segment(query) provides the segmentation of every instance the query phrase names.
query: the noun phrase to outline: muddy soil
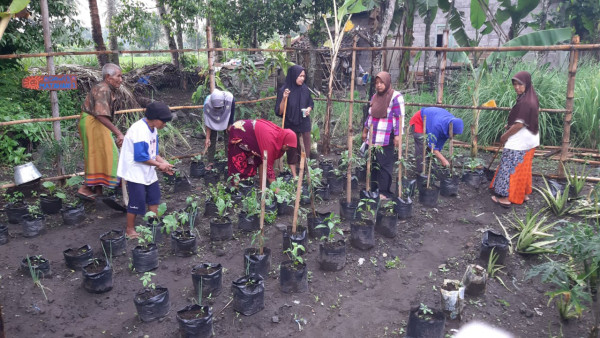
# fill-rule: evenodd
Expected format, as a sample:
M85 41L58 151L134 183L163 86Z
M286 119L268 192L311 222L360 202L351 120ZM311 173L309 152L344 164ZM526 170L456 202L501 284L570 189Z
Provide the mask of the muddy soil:
M192 267L203 262L221 263L224 267L223 290L219 295L202 301L212 306L214 317L214 335L225 337L332 337L380 337L390 335L404 335L410 308L423 303L432 308L440 308L440 287L445 279L461 279L469 263L486 264L478 260L482 233L489 228L502 232L496 217L511 216L511 211L494 204L485 183L476 188L460 183L458 197L440 197L437 208L426 208L415 201L413 218L398 223L398 236L391 239L376 235L376 247L363 252L348 245L347 266L340 272L322 272L317 263L318 241L310 240L305 260L309 271L309 291L301 294L283 294L279 287L279 264L288 258L282 252L282 230L293 222L291 216L277 218L275 224L266 226L266 246L272 249L272 267L265 279L265 309L247 318L231 309L231 282L244 274L243 249L251 247L251 234L235 231L232 241L210 242L208 219L202 218L198 225L199 237L197 254L186 258L173 256L168 239L159 243L160 262L152 281L170 290L170 312L160 320L143 324L136 314L133 297L142 287L141 274L130 271L131 251L136 243L128 241L126 255L113 258L113 290L102 294L90 294L82 288L82 273L66 268L62 250L90 244L96 257L103 257L99 236L110 229L125 229L125 215L110 209L99 201L86 203L86 220L80 225L64 226L59 215L47 216L45 233L35 238L23 238L20 225L9 224L10 241L0 247L0 298L7 337L179 337L175 312L192 303L195 296L191 275ZM476 298L468 297L461 320L447 320L445 333L452 334L464 324L473 321L482 321L509 331L517 337L557 337L561 331L565 337L586 337L591 325L591 315L586 311L581 319L562 323L553 302L547 306L549 288L537 279L525 280L525 274L530 267L542 262L542 257L511 254L500 274L505 286L496 279L490 280L485 295ZM33 255L42 255L51 261L52 277L40 280L48 296L47 302L38 286L34 285L30 276L19 269L21 259ZM172 194L168 185L162 182L163 199L172 211L183 206L188 193ZM528 208L538 211L543 205L542 197L536 194L524 205L514 209L522 217ZM332 196L331 200L317 203L317 212L339 211L338 196ZM194 194L202 195L206 190L202 179L191 179ZM185 104L174 92L164 98L170 104ZM349 238L349 223L344 223L345 235ZM190 161L185 160L180 168L187 170ZM231 212L235 223L237 212ZM7 223L3 215L0 222Z

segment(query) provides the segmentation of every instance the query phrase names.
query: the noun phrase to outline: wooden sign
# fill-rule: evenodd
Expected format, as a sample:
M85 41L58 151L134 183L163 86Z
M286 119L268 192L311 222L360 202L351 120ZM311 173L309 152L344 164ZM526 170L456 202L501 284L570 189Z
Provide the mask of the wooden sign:
M76 75L65 74L63 75L46 75L30 76L23 78L22 83L22 87L28 89L44 91L45 90L68 90L77 89L77 79Z

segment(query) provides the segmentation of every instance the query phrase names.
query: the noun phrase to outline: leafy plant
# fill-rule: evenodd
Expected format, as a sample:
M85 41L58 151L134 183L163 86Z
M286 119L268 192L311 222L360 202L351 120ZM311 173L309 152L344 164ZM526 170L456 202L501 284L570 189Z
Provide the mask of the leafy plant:
M26 148L22 147L20 147L12 151L9 155L8 153L7 161L9 164L16 165L20 165L25 163L31 158L31 154L30 153L26 153Z
M419 308L418 313L418 317L425 320L430 320L432 319L433 311L426 305L422 303L421 302Z
M154 239L152 231L150 228L143 226L139 225L135 227L136 232L140 234L138 238L137 238L139 247L148 248L148 246L154 242Z
M257 194L255 189L253 189L250 193L243 197L241 201L242 208L242 212L246 213L246 217L248 217L260 214L261 210L261 207L257 197Z
M533 188L542 195L547 204L547 209L550 209L556 216L561 216L568 212L573 206L569 206L568 203L570 185L568 182L565 187L564 191L557 190L555 194L553 192L544 176L541 176L545 184L545 189L541 189L537 187Z
M228 208L232 207L233 205L231 200L230 199L218 198L215 204L217 208L217 212L218 216L220 219L224 219L228 214Z
M46 181L42 183L43 187L47 189L50 196L52 196L62 199L60 200L65 200L66 198L66 194L59 189L58 188L54 182L48 181ZM40 196L48 196L48 194L40 194Z
M276 211L272 211L270 212L265 212L264 222L267 224L273 224L277 217L277 213Z
M28 212L28 213L31 217L38 218L43 216L43 214L39 204L39 201L36 202L27 206Z
M324 241L332 243L335 242L335 238L337 234L344 236L343 232L339 225L341 221L340 217L336 213L331 213L328 217L324 219L324 223L317 226L316 229L323 228L328 228L330 233L326 236L322 236L320 239Z
M357 212L359 212L362 216L364 220L366 215L366 219L371 219L371 220L375 218L377 210L372 207L376 205L376 201L372 199L366 198L364 198L359 201L356 211Z
M465 167L470 171L474 171L479 167L483 165L483 160L479 158L469 158L464 164Z
M202 154L198 154L198 155L193 156L191 159L192 162L196 162L197 163L202 161L202 156L203 158Z
M284 203L288 203L292 202L295 198L295 188L293 179L287 182L281 177L278 177L272 184L271 182L270 188L274 193L277 188L278 192L274 195L278 203L282 204Z
M299 250L302 250L302 253L306 251L303 245L300 245L295 242L291 242L292 247L285 250L283 253L286 254L293 263L294 266L304 264L304 260L303 259L300 255Z
M514 228L519 231L516 247L517 252L528 254L536 254L553 252L551 245L555 243L556 239L548 240L541 240L548 238L553 238L552 234L546 233L561 221L558 221L547 224L548 216L540 216L544 210L540 210L537 214L533 214L531 210L527 210L526 217L523 221L513 210L514 217L514 221L508 220Z
M502 265L496 264L497 260L498 260L499 256L495 251L495 247L494 249L493 247L488 258L487 273L490 278L496 278L495 274L505 267Z
M140 279L144 288L150 287L151 289L155 289L156 285L152 281L152 276L154 276L157 274L149 271L147 273L146 271Z
M389 215L394 215L395 213L395 209L396 203L394 200L390 199L387 199L381 202L380 203L379 210L383 211L384 214Z
M7 193L3 194L3 197L6 202L10 204L18 204L23 203L24 198L24 194L22 192L18 191L14 191L11 193Z

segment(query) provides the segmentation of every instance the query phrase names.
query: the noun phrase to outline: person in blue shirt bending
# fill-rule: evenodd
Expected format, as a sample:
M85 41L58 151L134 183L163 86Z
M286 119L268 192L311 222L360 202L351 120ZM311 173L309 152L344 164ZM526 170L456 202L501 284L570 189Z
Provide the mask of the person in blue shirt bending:
M433 153L443 167L449 167L449 161L445 158L441 152L445 143L450 136L449 129L450 122L453 126L453 135L462 134L463 130L463 123L462 119L456 117L446 110L442 108L432 107L423 107L413 115L409 122L414 139L415 147L416 169L416 173L423 173L423 144L424 118L425 116L425 132L429 135L428 150L433 149Z

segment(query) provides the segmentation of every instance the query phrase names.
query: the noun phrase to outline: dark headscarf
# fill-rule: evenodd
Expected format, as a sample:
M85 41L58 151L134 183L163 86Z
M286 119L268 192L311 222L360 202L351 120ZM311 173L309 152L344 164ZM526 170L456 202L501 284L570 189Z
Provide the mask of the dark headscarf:
M371 116L375 118L387 118L389 104L393 97L394 91L391 87L391 75L387 72L382 72L377 73L376 79L378 78L385 84L385 89L383 93L378 92L372 97L371 104Z
M537 134L539 129L538 127L539 101L535 90L533 87L531 79L531 74L525 71L520 71L511 79L525 85L525 92L517 97L517 101L509 113L507 126L511 127L518 119L524 121L524 125L532 134Z
M303 118L301 110L303 108L313 107L313 102L308 88L304 82L302 86L296 85L296 80L305 69L297 64L288 68L285 84L280 88L277 95L277 99L275 107L275 111L277 115L283 115L283 112L279 112L281 100L283 99L283 93L285 89L290 89L286 110L286 126L289 125L297 126L301 124Z

